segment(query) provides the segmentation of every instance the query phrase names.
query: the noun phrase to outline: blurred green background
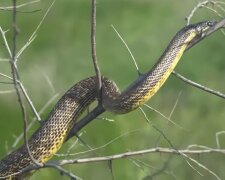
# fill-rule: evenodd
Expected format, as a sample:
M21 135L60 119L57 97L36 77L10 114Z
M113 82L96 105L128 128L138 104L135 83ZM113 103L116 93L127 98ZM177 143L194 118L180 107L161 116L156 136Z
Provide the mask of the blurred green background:
M129 46L136 59L141 71L145 72L154 64L176 32L186 24L185 18L199 1L193 0L186 1L172 0L97 0L97 54L102 74L114 80L122 90L126 87L138 76L130 56L121 41L111 27L111 23L116 27ZM80 80L94 74L91 58L90 45L90 9L91 1L77 0L69 0L61 1L57 0L38 32L37 38L24 52L19 59L19 67L21 79L38 111L57 93L60 93L59 98L67 89ZM168 117L178 99L178 103L171 118L178 126L172 124L158 114L148 109L144 108L151 122L163 132L176 148L185 148L189 145L196 144L216 148L216 133L225 130L225 101L222 99L192 87L171 76L157 94L147 103ZM82 158L107 155L151 148L158 146L171 148L167 141L151 126L147 123L139 109L126 115L114 115L107 112L100 117L113 119L113 122L101 119L96 120L83 129L81 138L92 148L100 147L118 136L118 139L108 145L93 152L64 157L54 157L58 159ZM161 180L180 179L216 179L211 174L192 163L195 170L189 166L182 157L175 155L155 153L112 161L112 170L114 179L141 179L151 174L153 179ZM225 50L225 35L218 31L184 54L176 70L176 71L195 81L225 93ZM15 139L22 131L22 123L20 110L15 92L8 94L0 94L0 155L1 159L10 149ZM51 2L47 0L19 9L21 11L41 10L34 13L27 13L17 12L19 32L17 48L21 48L28 39L40 21ZM108 162L99 162L97 163L79 164L64 166L70 171L83 179L113 179ZM220 154L207 154L191 156L217 174L221 179L225 179L225 156ZM9 30L7 35L10 45L12 41L11 20L12 15L11 11L0 11L0 26L5 30ZM44 179L69 179L65 176L61 176L55 169L45 169L37 172L32 178L33 180ZM65 144L58 154L67 153L76 153L88 150L88 148L80 143L71 149L71 145L75 143L77 138L73 138ZM195 15L192 22L219 18L216 14L209 10L202 8ZM10 75L10 67L8 62L0 62L0 72ZM1 38L0 58L9 58ZM7 84L0 84L0 91L12 90L14 86ZM44 119L57 101L57 98L40 117ZM8 0L1 0L0 6L11 5ZM220 140L221 147L225 147L225 136L222 135ZM27 105L27 110L29 114L29 121L34 117ZM0 82L8 80L0 76ZM28 2L22 0L18 3ZM202 176L197 171L201 172Z

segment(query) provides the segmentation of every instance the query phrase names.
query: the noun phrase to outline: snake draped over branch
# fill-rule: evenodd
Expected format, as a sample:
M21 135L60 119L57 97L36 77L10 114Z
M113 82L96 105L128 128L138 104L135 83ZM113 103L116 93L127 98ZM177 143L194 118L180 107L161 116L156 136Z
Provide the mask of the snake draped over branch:
M179 31L173 38L164 52L154 66L146 73L142 75L135 81L124 91L121 93L114 82L107 78L102 77L102 104L105 110L115 113L120 114L129 112L141 106L153 96L165 82L177 64L186 49L188 48L189 44L197 40L211 27L216 23L213 21L206 21L195 24L186 26ZM44 122L29 139L28 144L32 157L40 163L46 163L60 148L64 142L70 130L75 124L82 113L97 97L97 80L95 76L80 81L67 91L57 103ZM0 179L22 179L23 169L33 164L34 164L29 154L26 146L22 145L21 147L3 158L0 162Z

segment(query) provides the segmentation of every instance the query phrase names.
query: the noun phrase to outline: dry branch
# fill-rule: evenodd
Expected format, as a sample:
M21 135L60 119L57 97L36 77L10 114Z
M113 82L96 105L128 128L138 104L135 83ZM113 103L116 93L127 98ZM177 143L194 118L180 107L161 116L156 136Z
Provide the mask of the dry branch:
M20 91L20 87L19 84L20 80L19 73L18 71L16 61L17 63L16 54L16 47L17 41L18 29L16 19L16 0L13 0L13 17L12 21L13 25L13 42L12 53L11 62L10 60L12 74L14 86L17 94L19 104L21 108L23 123L24 140L25 146L26 144L27 151L31 159L34 163L35 164L39 166L42 166L42 164L37 161L37 160L33 158L32 154L29 148L27 134L27 116L25 107L24 103L22 99L22 95Z
M98 100L100 106L101 104L102 98L101 87L102 89L101 75L100 70L97 59L96 46L96 36L95 38L96 34L96 0L92 0L92 4L91 19L91 42L92 58L94 67L96 75L97 82L97 86Z
M199 84L195 82L194 82L178 73L174 71L172 73L178 78L185 82L186 83L198 88L202 90L215 95L221 98L225 99L225 94L221 93L221 92L211 89L205 86Z

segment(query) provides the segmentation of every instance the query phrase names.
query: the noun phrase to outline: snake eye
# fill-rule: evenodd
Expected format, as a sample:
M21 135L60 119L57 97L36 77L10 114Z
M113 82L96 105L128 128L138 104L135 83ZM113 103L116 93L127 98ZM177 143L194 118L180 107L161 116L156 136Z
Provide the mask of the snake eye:
M207 26L211 27L215 25L216 23L216 21L207 21Z

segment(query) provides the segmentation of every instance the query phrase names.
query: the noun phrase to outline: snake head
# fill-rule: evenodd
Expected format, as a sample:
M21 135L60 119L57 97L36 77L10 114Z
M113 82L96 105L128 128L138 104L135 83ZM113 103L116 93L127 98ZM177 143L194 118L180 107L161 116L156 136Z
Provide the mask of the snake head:
M187 49L188 49L194 45L202 39L204 38L208 30L209 30L218 22L214 21L203 21L198 23L189 25L185 27L180 31L179 30L178 34L181 33L184 38L186 38L185 42L183 42L187 44L186 50Z
M217 22L215 21L205 21L192 25L195 30L196 34L197 35L201 35L201 36L210 28L214 26Z

